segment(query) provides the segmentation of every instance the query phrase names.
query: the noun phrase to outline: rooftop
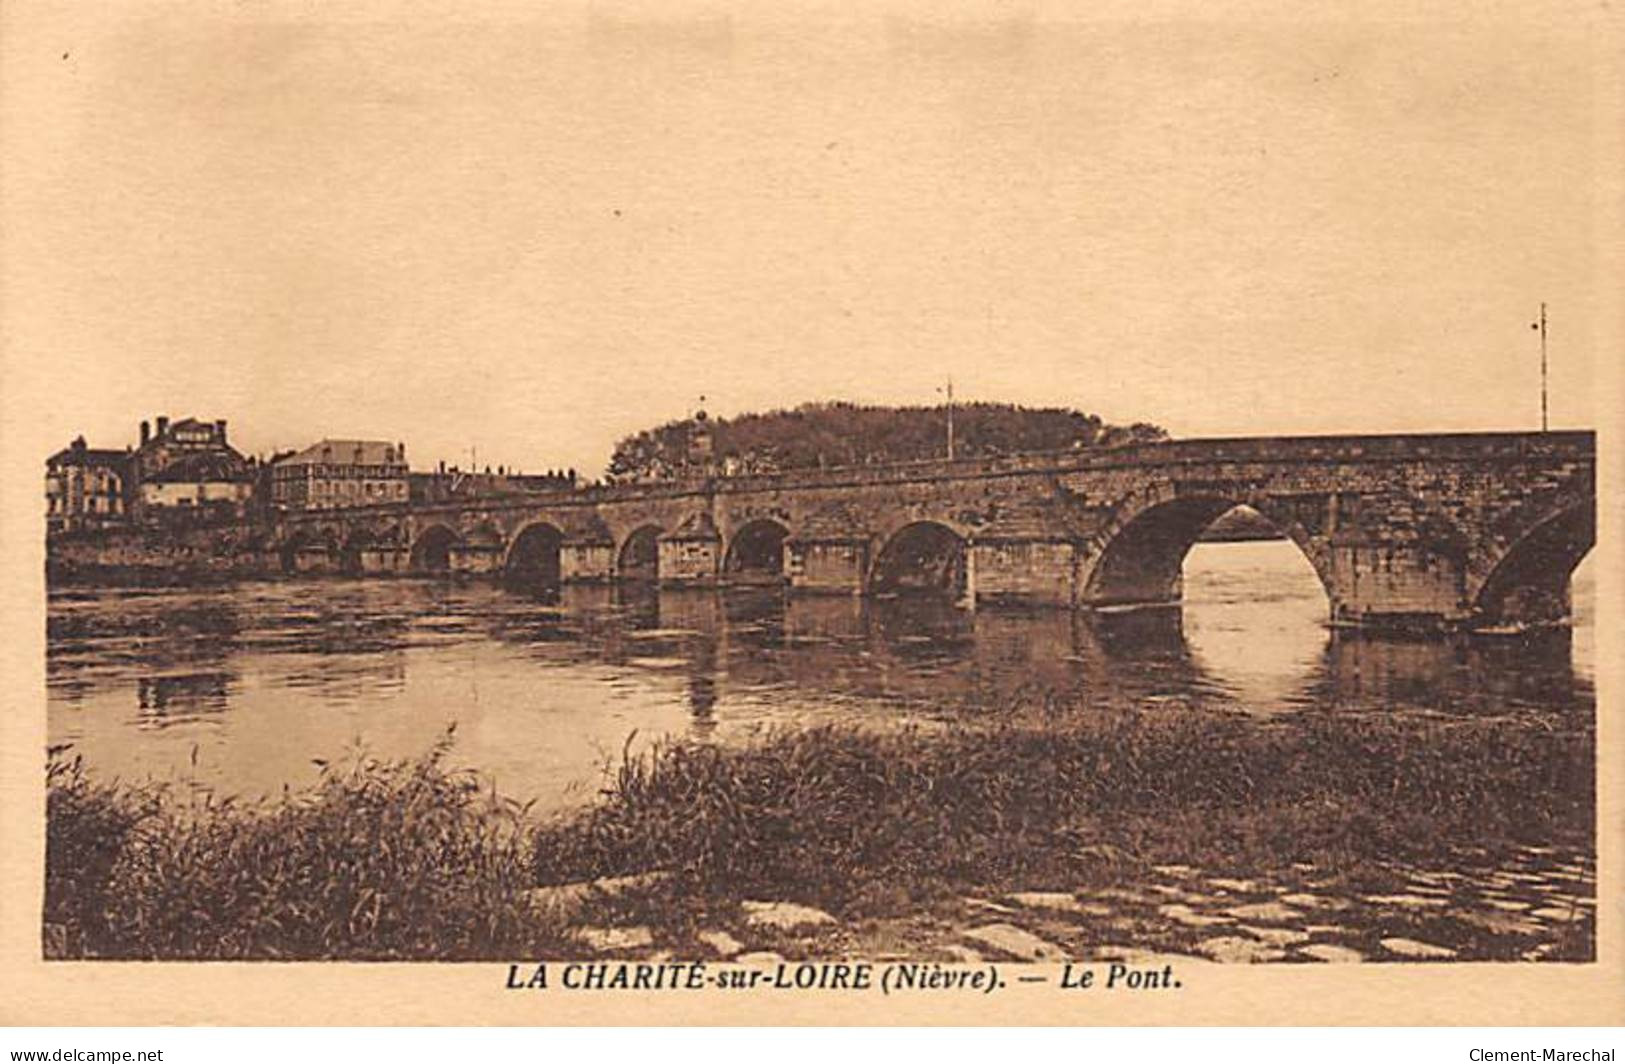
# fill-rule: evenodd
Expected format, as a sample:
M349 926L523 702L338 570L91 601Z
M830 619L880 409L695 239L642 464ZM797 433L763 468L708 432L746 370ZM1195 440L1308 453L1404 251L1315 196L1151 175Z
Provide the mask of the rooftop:
M278 461L278 465L349 464L361 465L405 465L404 446L386 441L342 439L325 439Z

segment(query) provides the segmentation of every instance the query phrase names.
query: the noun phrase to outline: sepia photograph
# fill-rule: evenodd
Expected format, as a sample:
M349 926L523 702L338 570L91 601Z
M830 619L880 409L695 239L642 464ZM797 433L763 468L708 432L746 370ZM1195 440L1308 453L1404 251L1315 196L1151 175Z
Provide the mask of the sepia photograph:
M1620 351L1617 14L1559 5L1445 13L1179 5L504 5L416 9L368 0L340 8L153 3L14 5L4 21L4 356L10 572L6 616L28 630L8 739L9 925L41 987L114 970L130 996L232 961L255 979L383 961L486 999L693 989L692 1023L744 1018L707 996L747 988L761 1023L805 992L934 993L925 1023L1016 993L1029 1023L1089 1022L1062 993L1135 995L1164 1022L1262 968L1289 1013L1301 985L1335 1023L1335 972L1434 1022L1451 1022L1441 970L1485 981L1557 973L1575 1013L1618 1020L1619 954L1598 926L1620 916L1598 877L1620 835L1598 729L1610 692L1606 495ZM278 1023L239 997L222 1014ZM630 996L594 1006L636 1024Z

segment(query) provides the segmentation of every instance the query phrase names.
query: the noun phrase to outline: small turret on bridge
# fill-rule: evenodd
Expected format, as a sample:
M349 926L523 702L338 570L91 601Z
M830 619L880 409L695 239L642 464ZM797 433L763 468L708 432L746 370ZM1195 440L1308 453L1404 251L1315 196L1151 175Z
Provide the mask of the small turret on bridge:
M1595 436L1590 431L1183 440L1096 451L814 471L284 515L277 519L269 547L286 571L498 574L540 588L573 581L646 580L670 584L781 583L798 590L866 594L932 591L973 603L1009 601L1074 608L1108 608L1179 602L1182 558L1212 522L1240 504L1256 510L1299 547L1325 586L1334 623L1440 626L1548 623L1567 616L1570 575L1595 538Z

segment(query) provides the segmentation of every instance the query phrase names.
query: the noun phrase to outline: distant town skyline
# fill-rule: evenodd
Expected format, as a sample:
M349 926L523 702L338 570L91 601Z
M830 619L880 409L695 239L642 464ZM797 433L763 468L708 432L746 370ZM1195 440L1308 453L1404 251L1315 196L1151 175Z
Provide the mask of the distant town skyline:
M1114 422L1153 421L1177 436L1523 429L1539 427L1538 305L1550 305L1552 428L1594 425L1593 367L1611 342L1593 189L1608 157L1586 25L1397 21L1142 23L1108 4L1085 20L1055 11L974 19L916 8L836 16L828 12L490 11L454 23L220 16L130 6L84 22L33 16L9 54L52 91L8 148L13 249L27 269L6 268L7 389L29 400L28 436L42 457L82 433L95 448L134 444L143 417L226 419L245 453L302 448L325 437L404 441L414 469L447 463L601 475L617 438L706 408L722 417L822 400L931 405L949 374L959 399L1074 407Z

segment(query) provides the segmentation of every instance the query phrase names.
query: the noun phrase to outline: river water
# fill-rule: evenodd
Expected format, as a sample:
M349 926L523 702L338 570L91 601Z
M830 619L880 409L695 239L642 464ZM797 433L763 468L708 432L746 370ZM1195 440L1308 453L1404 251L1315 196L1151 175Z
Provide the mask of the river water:
M733 742L771 728L853 720L881 726L1041 705L1065 713L1125 702L1274 715L1304 712L1587 716L1593 712L1594 587L1585 565L1575 578L1575 629L1528 638L1378 639L1326 628L1324 593L1295 546L1281 541L1199 544L1186 559L1184 608L1103 615L962 609L921 599L788 598L776 591L664 591L572 586L557 605L489 585L410 580L265 581L211 589L57 589L48 610L48 741L69 745L100 778L191 780L249 798L314 781L319 760L340 760L359 749L385 759L419 755L455 723L454 762L485 772L502 792L549 811L588 801L602 787L604 767L664 736L698 736Z

